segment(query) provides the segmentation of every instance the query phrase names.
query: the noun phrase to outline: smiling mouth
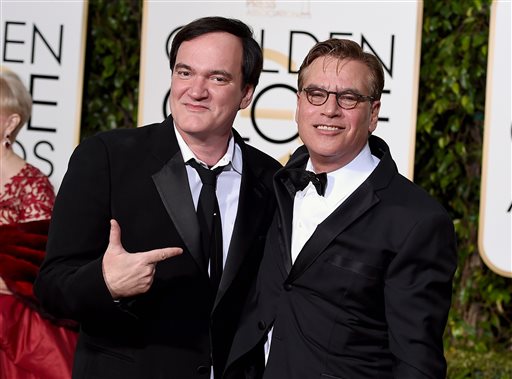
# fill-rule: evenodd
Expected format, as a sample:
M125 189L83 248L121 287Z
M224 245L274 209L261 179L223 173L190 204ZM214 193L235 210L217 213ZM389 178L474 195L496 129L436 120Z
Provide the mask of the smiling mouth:
M185 106L190 110L204 110L208 109L208 107L202 104L198 104L186 103Z
M343 127L335 126L331 125L327 125L322 124L318 125L315 125L315 129L316 128L320 130L331 131L336 131L346 129Z

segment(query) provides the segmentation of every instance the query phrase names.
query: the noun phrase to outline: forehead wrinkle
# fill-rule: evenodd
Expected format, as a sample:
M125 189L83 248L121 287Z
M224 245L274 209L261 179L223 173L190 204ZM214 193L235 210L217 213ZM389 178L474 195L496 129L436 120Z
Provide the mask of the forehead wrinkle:
M357 60L349 58L340 58L336 56L330 55L324 55L323 57L319 57L318 59L323 58L322 69L324 73L326 73L329 65L335 62L336 66L335 73L339 76L347 64L351 62L358 62ZM361 89L357 88L352 87L348 87L342 88L338 91L338 87L336 84L336 91L341 92L350 91L359 94ZM366 87L369 85L367 83L363 83L364 87ZM324 88L324 86L316 86L320 88ZM362 89L364 91L366 89Z
M326 72L328 67L331 63L336 62L336 69L335 71L337 75L339 75L343 69L345 65L349 63L351 61L348 59L341 59L337 57L331 55L327 55L323 57L323 63L322 67L324 72Z

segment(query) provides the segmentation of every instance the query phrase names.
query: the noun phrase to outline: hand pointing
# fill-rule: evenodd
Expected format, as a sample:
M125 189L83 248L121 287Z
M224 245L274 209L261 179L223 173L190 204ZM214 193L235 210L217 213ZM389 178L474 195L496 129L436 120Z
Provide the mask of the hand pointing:
M121 243L121 228L115 219L110 220L110 229L109 244L103 258L102 264L103 276L108 289L114 299L132 296L144 293L148 291L152 284L154 276L156 263L160 262L183 252L182 248L161 248L143 252L129 253L124 249Z

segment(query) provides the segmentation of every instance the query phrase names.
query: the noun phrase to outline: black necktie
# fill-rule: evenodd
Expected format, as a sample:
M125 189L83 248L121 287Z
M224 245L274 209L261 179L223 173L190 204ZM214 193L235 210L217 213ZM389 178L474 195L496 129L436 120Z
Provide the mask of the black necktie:
M201 230L202 248L206 263L210 260L210 278L213 289L213 296L215 297L221 278L223 267L222 228L219 207L215 191L216 187L217 177L224 167L218 167L212 170L206 168L193 159L188 162L198 173L203 183L199 198L197 210L197 215Z
M296 191L301 191L305 189L310 181L315 186L316 190L319 195L324 196L327 183L327 176L325 172L319 174L315 174L314 172L303 169L288 169L286 171L290 180L291 180L295 187Z

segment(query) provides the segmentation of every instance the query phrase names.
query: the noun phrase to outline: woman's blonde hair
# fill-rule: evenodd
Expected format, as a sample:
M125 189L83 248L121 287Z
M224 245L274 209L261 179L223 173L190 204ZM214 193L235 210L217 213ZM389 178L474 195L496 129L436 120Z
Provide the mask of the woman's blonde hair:
M10 114L17 113L20 117L20 122L16 129L11 134L11 140L13 140L20 129L27 122L30 117L32 109L32 97L18 75L12 71L4 67L0 67L0 110Z

